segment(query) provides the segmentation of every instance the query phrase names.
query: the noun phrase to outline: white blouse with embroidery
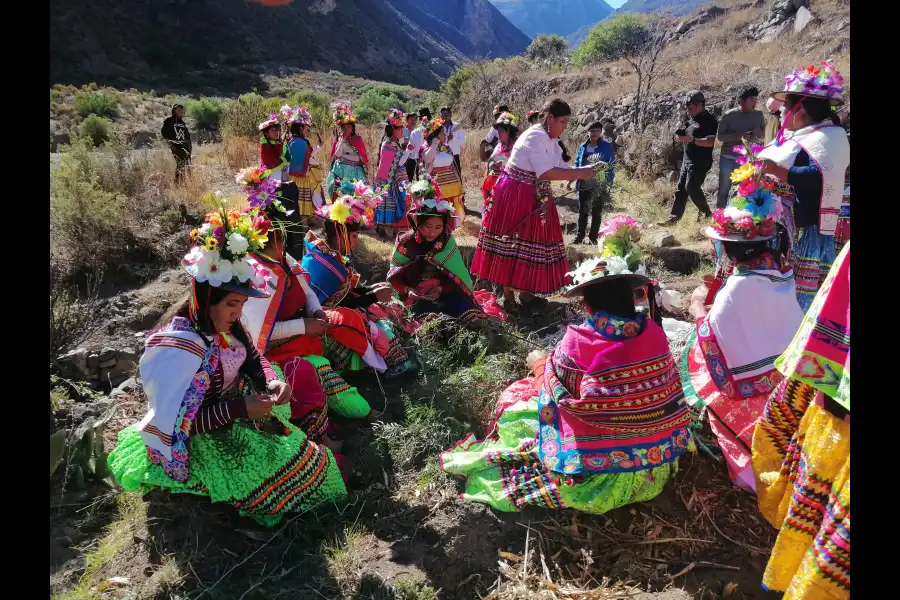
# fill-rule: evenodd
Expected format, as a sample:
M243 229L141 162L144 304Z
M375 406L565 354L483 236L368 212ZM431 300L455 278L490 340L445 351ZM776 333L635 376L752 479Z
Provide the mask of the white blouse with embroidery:
M562 168L567 169L572 168L563 160L562 149L558 143L558 139L552 139L544 128L542 124L536 124L529 128L516 140L509 159L508 164L522 170L534 173L537 178L553 168Z

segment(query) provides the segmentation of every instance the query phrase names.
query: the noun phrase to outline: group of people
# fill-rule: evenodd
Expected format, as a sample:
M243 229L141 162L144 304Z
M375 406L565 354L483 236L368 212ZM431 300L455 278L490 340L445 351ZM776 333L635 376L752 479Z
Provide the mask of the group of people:
M386 119L377 171L371 174L350 106L337 106L329 176L312 175L305 108L276 117L292 134L279 151L262 123L261 166L238 177L247 185L248 205L243 211L220 207L195 232L183 266L193 278L190 294L147 339L140 369L150 408L143 421L123 431L108 464L127 490L155 488L208 496L266 524L346 495L339 430L346 420L372 420L380 416L341 375L361 368L394 376L415 367L414 351L402 339L432 314L443 313L476 328L506 318L506 312L544 307L548 295L563 294L578 301L586 314L549 352L533 351L525 360L532 375L504 389L482 442L471 434L441 455L441 468L465 481L463 498L512 512L531 505L599 513L655 498L678 471L680 456L695 449L695 431L707 420L735 485L757 495L762 513L780 532L762 583L793 598L849 598L849 222L838 238L849 158L848 135L831 117L842 101L843 77L827 62L792 73L767 105L782 111L780 131L766 147L752 143L759 130L748 116L722 120L734 162L729 193L704 230L720 258L720 268L691 296L692 339L681 356L673 356L662 322L658 284L648 276L640 245L641 223L621 214L589 229L598 253L570 271L550 181L578 181L582 192L611 183L617 138L600 123L593 124L572 165L560 138L572 116L570 106L558 98L547 103L524 132L508 108L500 105L481 152L488 164L483 185L483 219L470 275L451 234L461 217L458 151L462 131L444 120L392 110ZM371 225L398 229L386 283L364 286L352 260L360 229ZM321 232L305 231L299 261L286 240L307 198L323 223ZM702 150L717 128L695 108L703 100L692 94L686 105L695 123L681 135ZM473 275L503 288L502 308L485 309L485 296L473 288ZM686 180L702 169L694 153L682 173ZM757 96L746 91L740 114Z

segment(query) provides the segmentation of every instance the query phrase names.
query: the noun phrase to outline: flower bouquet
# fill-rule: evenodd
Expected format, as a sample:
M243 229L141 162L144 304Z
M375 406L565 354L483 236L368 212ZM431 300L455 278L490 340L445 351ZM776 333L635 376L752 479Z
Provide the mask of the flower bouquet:
M600 236L598 243L601 258L617 256L622 258L627 264L629 270L635 272L644 259L643 249L637 243L641 237L642 226L639 221L625 214L617 214L605 221L601 226L598 232Z
M732 172L731 181L736 184L730 207L723 209L717 209L713 214L713 227L720 235L738 235L751 239L758 236L770 236L776 220L781 216L781 206L773 192L774 181L763 176L761 169L762 161L757 157L763 147L743 140L742 145L734 146L734 151L740 155L737 160L739 166Z
M260 166L248 167L241 170L235 177L235 182L242 186L249 191L258 186L269 178L271 172Z
M429 175L411 184L407 189L408 194L412 197L414 208L421 211L423 210L431 212L442 213L449 212L452 217L455 212L453 204L443 199L440 188Z
M207 282L216 287L234 280L240 284L248 284L259 289L264 289L269 272L258 263L249 259L248 252L262 250L268 240L267 234L272 225L267 219L259 215L255 210L243 213L233 209L228 209L224 201L220 201L217 209L208 213L202 227L191 230L190 237L194 245L181 263L190 275L200 282Z
M361 181L352 183L344 182L339 189L343 194L330 204L324 205L315 211L318 215L342 225L348 222L355 223L365 227L371 226L374 221L374 209L382 198L372 187Z

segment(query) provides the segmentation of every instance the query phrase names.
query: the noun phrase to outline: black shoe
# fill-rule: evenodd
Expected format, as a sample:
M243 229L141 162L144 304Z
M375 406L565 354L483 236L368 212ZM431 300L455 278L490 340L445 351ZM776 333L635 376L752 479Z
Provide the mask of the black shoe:
M711 213L706 215L702 214L698 214L697 219L697 223L701 223L712 218L712 214Z
M586 237L582 234L578 234L573 241L573 245L577 245L583 243L585 238Z
M587 244L592 245L597 245L598 243L598 238L595 236L591 236L593 237L590 237L588 242L586 242Z
M657 223L658 226L665 227L672 227L676 225L679 221L681 219L675 218L670 218L668 219Z

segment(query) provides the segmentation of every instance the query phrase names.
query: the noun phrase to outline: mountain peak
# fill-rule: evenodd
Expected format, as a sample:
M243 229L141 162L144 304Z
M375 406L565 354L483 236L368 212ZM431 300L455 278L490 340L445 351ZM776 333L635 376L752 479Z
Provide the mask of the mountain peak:
M490 0L509 21L527 35L533 38L539 34L555 34L566 37L585 25L592 24L605 18L615 10L603 0L567 0L563 2L556 0Z

